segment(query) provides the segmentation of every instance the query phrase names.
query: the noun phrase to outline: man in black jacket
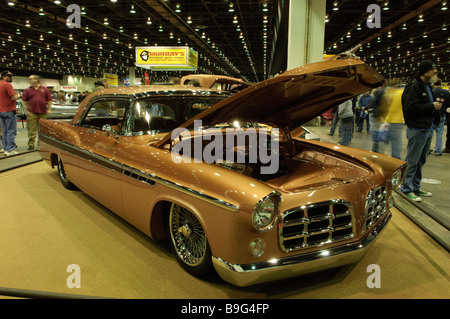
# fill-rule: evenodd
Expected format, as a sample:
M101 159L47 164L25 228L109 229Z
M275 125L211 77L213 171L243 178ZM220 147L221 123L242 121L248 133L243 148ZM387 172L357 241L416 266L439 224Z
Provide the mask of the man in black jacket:
M436 66L432 61L424 60L419 65L419 76L405 88L402 97L402 105L405 123L407 126L407 136L408 142L405 160L408 164L408 166L403 183L400 189L407 196L412 200L417 202L423 199L419 196L426 197L430 197L432 193L421 190L422 170L429 153L435 125L432 120L439 121L439 112L443 103L437 102L429 83L434 82L437 78L437 70Z

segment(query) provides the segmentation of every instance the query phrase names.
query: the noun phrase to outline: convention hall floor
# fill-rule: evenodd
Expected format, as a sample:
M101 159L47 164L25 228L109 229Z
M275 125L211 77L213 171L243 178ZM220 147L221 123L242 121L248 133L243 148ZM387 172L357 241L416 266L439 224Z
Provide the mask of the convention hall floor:
M33 291L75 295L114 298L189 299L290 299L313 298L351 299L398 298L450 298L450 256L448 251L407 216L394 207L392 211L393 218L363 259L357 264L274 283L242 288L235 287L214 276L205 280L192 277L182 270L165 243L153 242L105 208L80 191L69 191L61 186L56 171L41 161L34 161L30 164L3 171L0 175L0 194L2 205L0 212L0 294L6 295L12 291ZM427 190L433 192L433 197L425 203L431 207L445 208L448 204L445 195L438 191L446 188L449 180L448 166L450 153L440 157L429 156L424 178L435 180L427 185ZM79 265L81 272L81 287L69 289L67 285L69 274L68 265ZM374 264L380 266L381 288L368 288L367 281L369 276L368 267ZM313 133L331 142L336 142L337 137L327 137L327 127L309 127ZM355 137L352 145L367 148L370 140L366 133L354 133L362 135ZM19 155L8 159L18 161Z

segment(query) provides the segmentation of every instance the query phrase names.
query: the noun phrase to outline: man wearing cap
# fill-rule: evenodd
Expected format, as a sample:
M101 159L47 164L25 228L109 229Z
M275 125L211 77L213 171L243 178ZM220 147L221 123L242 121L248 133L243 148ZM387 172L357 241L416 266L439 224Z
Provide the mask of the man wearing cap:
M3 143L4 155L8 156L17 154L15 140L17 133L16 100L20 98L20 94L16 93L11 85L12 79L13 74L9 71L6 70L1 73L0 84L0 124L2 128L3 132L2 139Z
M422 197L430 197L432 194L421 189L422 169L429 153L434 129L436 124L432 121L439 121L439 112L443 103L437 102L429 83L434 82L437 78L437 70L436 66L432 61L424 60L419 65L419 76L412 81L405 89L402 95L402 106L405 123L408 127L406 132L408 141L405 160L408 164L408 166L403 183L400 189L404 194L412 200L417 202L422 201Z
M40 80L39 76L35 75L30 75L28 79L29 79L30 86L26 89L24 91L22 95L22 99L24 106L26 110L27 119L28 139L28 150L33 150L35 146L35 140L38 132L39 122L40 119L45 119L47 114L51 112L52 101L52 97L50 92L47 87L40 84Z

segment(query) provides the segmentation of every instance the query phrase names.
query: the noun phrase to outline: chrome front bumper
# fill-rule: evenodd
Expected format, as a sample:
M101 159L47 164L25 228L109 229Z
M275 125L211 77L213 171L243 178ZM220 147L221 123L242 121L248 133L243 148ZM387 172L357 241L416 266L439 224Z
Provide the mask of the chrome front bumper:
M278 259L271 260L258 263L241 265L231 264L217 257L212 258L214 267L221 278L234 285L242 287L257 284L289 278L305 274L341 266L357 262L363 257L370 245L386 225L392 216L389 211L386 217L360 240L352 243L327 249L325 248L312 252L300 255Z

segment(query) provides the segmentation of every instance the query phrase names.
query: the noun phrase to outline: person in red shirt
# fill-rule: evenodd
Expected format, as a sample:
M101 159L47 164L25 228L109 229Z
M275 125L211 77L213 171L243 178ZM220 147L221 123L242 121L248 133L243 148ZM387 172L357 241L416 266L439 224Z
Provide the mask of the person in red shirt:
M3 133L2 137L4 153L6 156L13 155L17 154L15 140L17 133L17 125L16 104L16 100L20 98L20 94L16 93L13 89L11 83L13 74L9 71L5 70L1 72L0 89L0 124L2 128Z
M39 76L35 75L30 75L28 79L31 86L24 90L22 97L23 104L26 109L27 120L28 138L28 150L33 150L35 146L35 140L38 132L39 124L39 120L46 118L47 114L51 113L52 101L52 97L50 92L47 87L40 84L40 80Z

